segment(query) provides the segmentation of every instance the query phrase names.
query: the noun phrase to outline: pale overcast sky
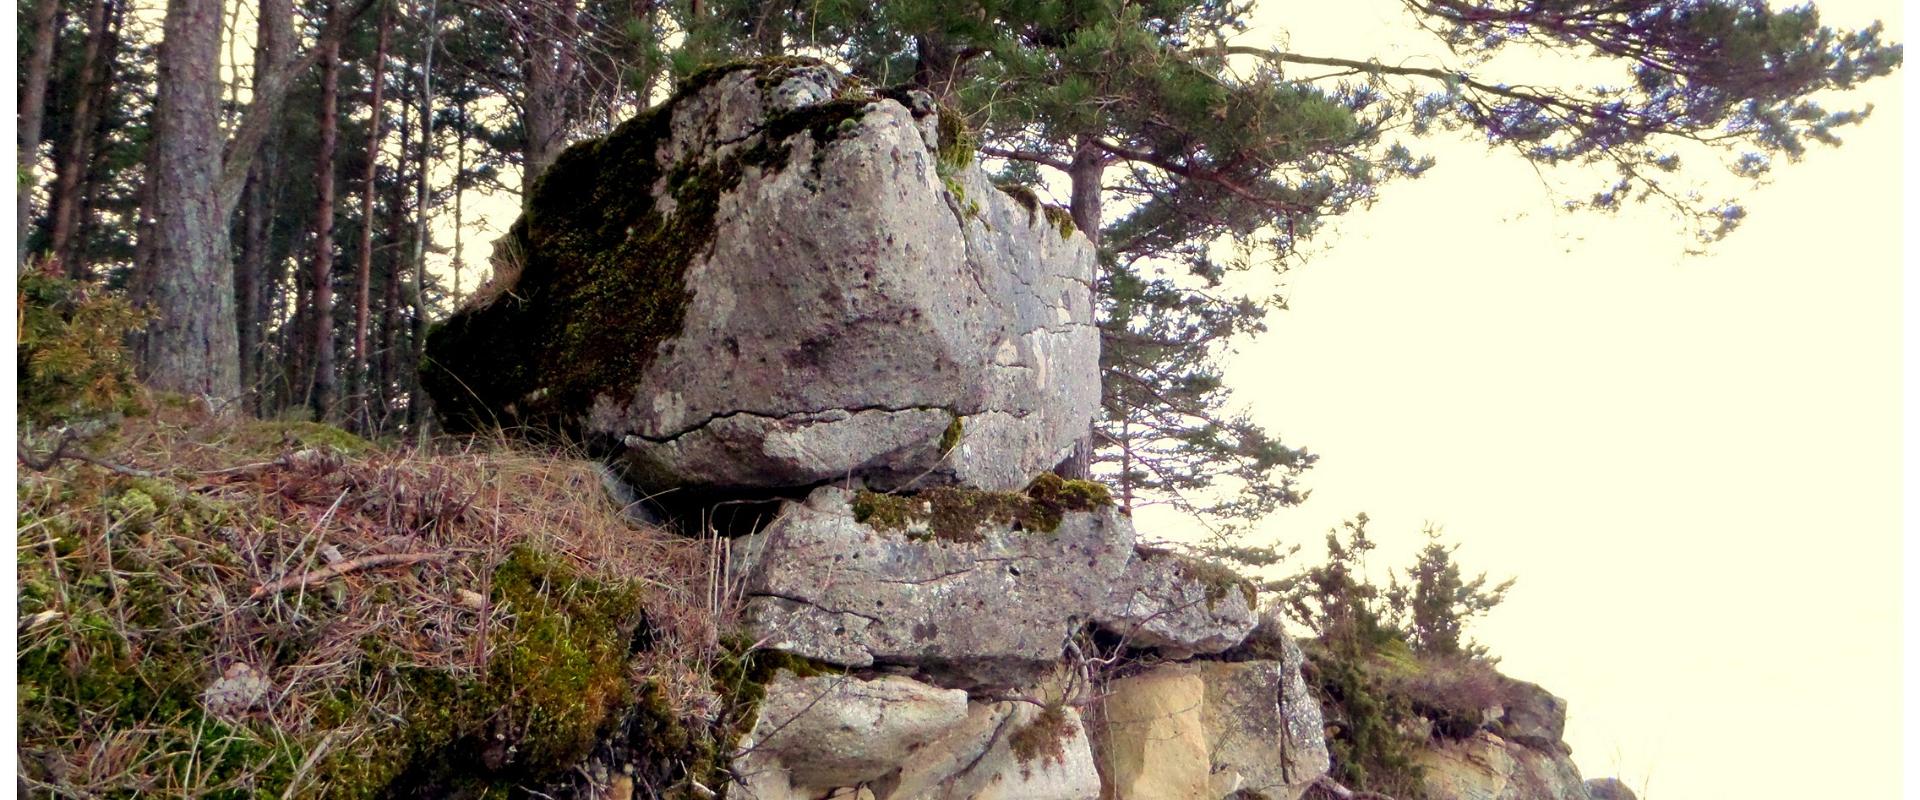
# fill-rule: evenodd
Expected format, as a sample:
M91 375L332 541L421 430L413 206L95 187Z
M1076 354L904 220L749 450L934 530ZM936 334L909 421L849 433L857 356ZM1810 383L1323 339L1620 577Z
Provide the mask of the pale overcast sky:
M1540 683L1571 703L1567 737L1585 777L1620 776L1650 800L1898 796L1900 769L1900 406L1902 84L1898 73L1845 100L1875 103L1874 118L1842 133L1847 145L1780 168L1770 185L1741 193L1752 214L1743 229L1702 257L1685 256L1681 227L1656 212L1612 217L1560 213L1532 170L1512 157L1469 146L1432 145L1441 162L1427 178L1388 188L1377 206L1342 220L1324 239L1330 249L1284 278L1291 310L1273 315L1270 332L1230 361L1229 377L1260 422L1323 457L1305 479L1312 498L1262 525L1261 535L1306 546L1306 560L1318 559L1326 530L1360 510L1372 516L1377 568L1409 561L1426 520L1443 525L1467 568L1519 578L1505 605L1474 630L1512 676ZM1261 10L1299 52L1347 56L1401 36L1406 16L1394 0L1346 3L1267 3ZM1902 41L1902 10L1896 2L1818 2L1828 24L1854 28L1882 18L1891 41Z

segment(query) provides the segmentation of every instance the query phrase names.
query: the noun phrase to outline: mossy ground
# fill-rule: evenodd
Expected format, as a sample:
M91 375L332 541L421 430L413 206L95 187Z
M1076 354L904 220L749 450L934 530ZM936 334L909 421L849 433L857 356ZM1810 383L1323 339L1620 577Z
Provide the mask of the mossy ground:
M575 782L574 771L647 700L657 718L704 720L694 709L712 703L725 611L706 604L707 548L673 534L631 527L604 497L592 465L560 454L493 448L393 450L314 423L240 423L161 403L150 416L129 420L94 456L150 478L65 459L43 472L22 469L18 484L20 782L35 796L244 797L524 796ZM443 557L402 568L360 570L251 599L261 584L374 553L431 553ZM202 694L233 664L246 664L266 680L266 691L239 711L209 706ZM630 755L637 760L661 757L662 744L646 741Z
M859 491L851 503L856 520L879 530L905 533L908 537L958 543L982 542L990 529L1010 526L1029 532L1050 533L1056 530L1067 512L1088 511L1112 505L1111 493L1104 485L1091 481L1062 479L1048 472L1035 479L1024 492L998 492L952 487L937 487L910 496Z

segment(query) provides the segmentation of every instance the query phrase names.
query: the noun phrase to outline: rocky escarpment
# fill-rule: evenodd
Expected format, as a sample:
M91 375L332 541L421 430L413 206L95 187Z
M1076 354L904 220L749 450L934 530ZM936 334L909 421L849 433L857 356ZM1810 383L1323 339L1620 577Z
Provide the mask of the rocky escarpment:
M770 671L745 692L757 711L707 751L720 769L684 772L668 794L783 799L850 797L897 800L980 798L1297 800L1321 785L1336 761L1307 656L1260 608L1255 588L1229 570L1151 545L1101 485L1049 473L1088 429L1098 401L1098 341L1091 310L1092 247L1027 192L1002 192L973 162L963 127L914 91L866 91L816 63L788 60L709 70L656 110L565 154L535 190L527 213L500 249L498 284L430 336L427 383L450 427L529 426L580 437L609 460L621 494L640 499L674 491L689 513L720 497L769 507L766 523L728 542L727 570L740 598L740 632ZM1557 725L1513 723L1505 736L1559 739ZM645 749L645 736L630 735L622 753Z

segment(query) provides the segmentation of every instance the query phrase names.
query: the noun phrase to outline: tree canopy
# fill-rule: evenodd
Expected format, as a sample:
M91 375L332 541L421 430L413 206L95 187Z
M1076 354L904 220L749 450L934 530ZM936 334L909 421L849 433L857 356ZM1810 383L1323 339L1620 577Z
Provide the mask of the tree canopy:
M1451 55L1443 66L1389 64L1368 53L1304 53L1248 43L1256 5L1232 0L1055 0L1017 3L898 0L876 3L719 0L688 11L681 69L741 56L796 52L828 56L876 83L915 82L966 116L1003 181L1049 187L1100 248L1102 271L1096 290L1103 317L1104 415L1095 428L1095 469L1129 505L1171 503L1227 531L1304 497L1297 480L1315 457L1250 422L1226 390L1216 359L1240 337L1261 332L1264 313L1285 306L1279 292L1235 292L1228 274L1256 267L1285 270L1325 220L1372 201L1383 181L1420 175L1433 162L1413 152L1422 136L1471 130L1491 146L1548 167L1607 166L1614 175L1582 205L1604 210L1642 201L1667 202L1707 240L1729 234L1745 214L1736 201L1703 197L1687 188L1681 157L1700 148L1720 152L1737 175L1753 177L1864 118L1869 109L1827 110L1820 95L1890 73L1901 61L1901 46L1882 42L1878 22L1853 31L1827 27L1811 5L1775 11L1759 0L1406 1L1404 11ZM1587 59L1609 79L1580 85L1502 74L1498 56L1516 50Z

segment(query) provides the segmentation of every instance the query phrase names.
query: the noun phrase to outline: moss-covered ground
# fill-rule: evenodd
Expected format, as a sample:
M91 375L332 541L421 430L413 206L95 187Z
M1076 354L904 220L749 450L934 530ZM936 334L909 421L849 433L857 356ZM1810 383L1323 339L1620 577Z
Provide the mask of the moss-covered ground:
M713 773L731 725L753 706L723 691L747 686L760 657L719 643L728 610L708 603L708 546L670 533L634 527L606 500L593 465L562 453L476 445L404 448L377 445L318 423L246 422L217 418L184 402L158 402L87 447L88 461L63 458L42 471L22 467L17 484L19 781L32 797L532 797L578 785L581 764L607 756L607 741L623 741L622 759L663 793L688 778L691 752ZM678 739L633 738L632 721L643 717L679 731ZM369 556L418 556L412 563L341 569ZM260 676L251 684L222 679L235 674Z

